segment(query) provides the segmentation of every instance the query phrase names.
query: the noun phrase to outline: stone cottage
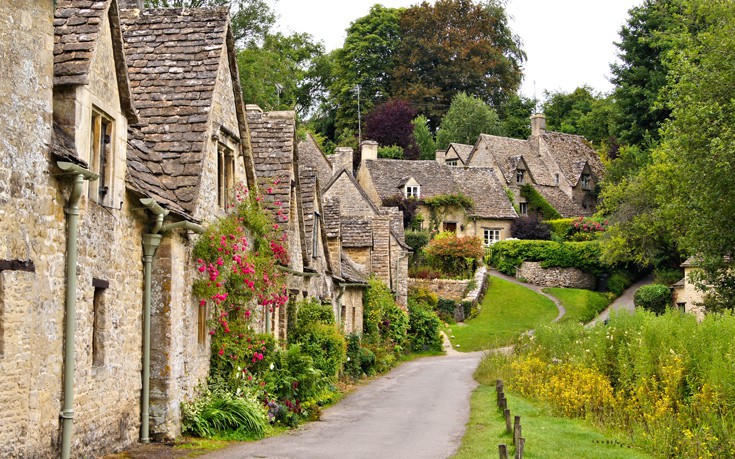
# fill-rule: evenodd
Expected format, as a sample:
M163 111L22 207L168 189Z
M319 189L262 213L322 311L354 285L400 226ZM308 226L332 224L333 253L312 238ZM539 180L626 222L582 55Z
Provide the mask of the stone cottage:
M684 270L684 277L672 286L672 298L673 304L683 311L689 313L694 314L699 320L703 319L706 311L704 306L705 292L697 288L696 282L692 278L692 274L698 270L696 258L688 258L681 266Z
M362 153L362 161L358 176L358 181L372 204L379 205L386 200L397 195L418 199L423 229L455 232L459 236L476 236L481 238L486 246L509 237L512 220L518 216L492 168L482 167L465 168L449 166L432 160L414 161L386 159L378 159L376 146L365 141ZM473 205L466 209L456 206L450 206L432 214L431 210L420 200L443 195L455 195L462 194L472 199ZM432 228L432 223L438 227Z
M6 90L2 101L0 209L0 403L5 412L0 422L0 457L90 457L119 450L143 438L178 435L180 401L207 375L209 352L203 312L190 296L191 244L202 223L225 212L232 183L246 181L249 157L245 119L235 65L233 41L226 10L123 10L116 0L0 1L4 63L0 83Z
M499 182L513 192L521 214L527 214L527 201L520 194L520 187L528 183L535 189L564 217L570 217L594 214L596 207L596 199L595 188L604 175L604 168L597 154L581 136L556 132L546 131L544 115L536 114L531 118L532 134L527 140L509 138L482 134L470 150L467 145L451 144L446 153L437 151L437 162L449 165L469 167L489 167L493 169Z

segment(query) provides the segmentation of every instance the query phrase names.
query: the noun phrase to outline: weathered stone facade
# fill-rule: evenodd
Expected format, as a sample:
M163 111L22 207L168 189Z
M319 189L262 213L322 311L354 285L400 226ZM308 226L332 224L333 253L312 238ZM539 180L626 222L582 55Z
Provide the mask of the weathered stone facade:
M540 262L523 262L521 266L516 271L516 278L522 279L531 284L552 287L562 287L592 290L596 289L596 277L592 274L583 272L575 268L542 268Z
M462 301L465 297L471 280L436 279L424 279L408 278L408 289L421 288L431 291L436 294L438 297L455 301Z

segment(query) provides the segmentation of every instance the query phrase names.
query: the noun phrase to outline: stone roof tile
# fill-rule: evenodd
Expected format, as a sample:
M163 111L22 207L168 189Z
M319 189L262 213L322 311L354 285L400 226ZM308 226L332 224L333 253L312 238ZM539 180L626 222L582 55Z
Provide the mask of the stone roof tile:
M341 277L346 281L350 283L367 284L368 283L366 275L362 271L357 263L344 253L342 253L341 260Z
M546 132L541 137L546 145L550 154L558 164L564 175L570 182L571 186L576 186L579 181L585 165L588 164L592 172L599 181L604 175L604 167L597 154L585 140L582 136L575 135L556 132Z
M354 217L343 217L341 220L341 230L342 246L347 248L352 247L372 247L373 243L372 236L372 232L370 220L364 218Z
M324 188L327 183L332 179L332 164L319 147L310 133L307 133L305 139L299 141L297 147L299 164L305 164L315 169L318 175L320 187Z
M456 153L463 165L466 165L469 158L475 145L469 145L457 143L450 143L447 152L452 148Z
M54 18L54 85L79 84L89 84L89 71L103 21L113 0L58 0Z

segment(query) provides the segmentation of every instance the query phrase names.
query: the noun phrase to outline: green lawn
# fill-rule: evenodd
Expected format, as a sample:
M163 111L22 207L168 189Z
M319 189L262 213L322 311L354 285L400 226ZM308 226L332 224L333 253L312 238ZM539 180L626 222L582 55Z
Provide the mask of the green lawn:
M523 398L511 394L506 391L506 396L512 416L521 415L522 434L525 439L524 459L640 459L652 457L630 447L619 438L614 438L603 433L582 420L556 417L552 416L543 408ZM498 444L504 444L508 446L509 457L513 457L512 434L506 434L504 417L496 405L496 393L494 385L482 384L474 392L471 399L471 415L462 444L453 459L470 459L498 457Z
M490 285L481 304L481 310L478 316L461 324L451 325L444 330L450 338L454 348L461 351L473 351L489 349L507 345L519 334L543 324L551 322L558 314L558 310L551 300L527 288L499 278L490 277Z
M566 309L566 313L561 322L573 321L587 323L600 313L608 306L610 302L604 294L588 290L565 288L545 288L544 292L552 295L558 299Z

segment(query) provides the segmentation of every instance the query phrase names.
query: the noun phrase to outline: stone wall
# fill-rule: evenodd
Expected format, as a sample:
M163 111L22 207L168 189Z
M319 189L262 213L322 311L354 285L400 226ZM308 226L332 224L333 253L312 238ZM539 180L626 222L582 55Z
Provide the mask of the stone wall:
M583 272L575 268L542 268L540 262L525 262L516 270L516 278L522 279L531 284L543 286L575 288L593 290L596 288L596 277L591 274Z
M471 280L430 279L432 280L422 279L408 278L408 288L424 288L434 293L441 298L457 301L462 301L465 297L470 281Z

